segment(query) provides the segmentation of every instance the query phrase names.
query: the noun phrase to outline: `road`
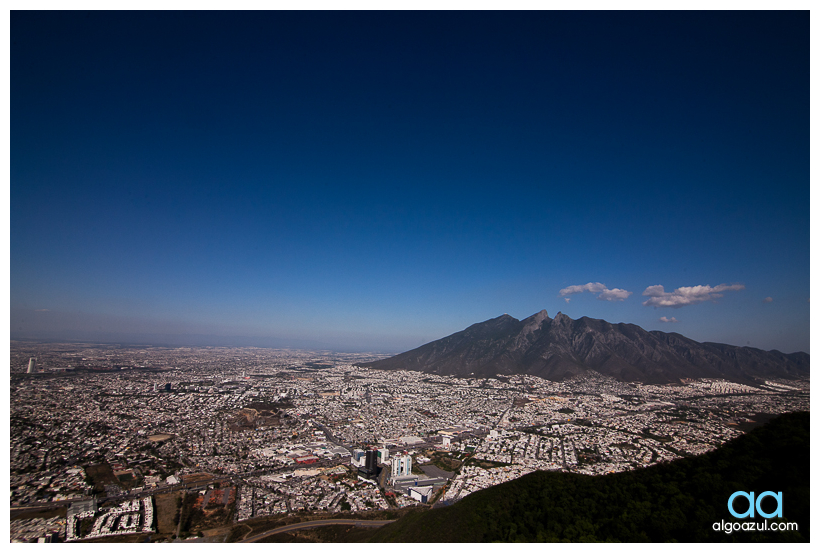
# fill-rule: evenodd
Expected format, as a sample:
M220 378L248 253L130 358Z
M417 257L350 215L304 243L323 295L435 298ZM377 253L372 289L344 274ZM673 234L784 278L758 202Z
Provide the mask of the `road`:
M327 520L310 521L288 525L276 528L238 542L241 543L251 543L275 534L330 525L353 525L359 527L379 527L394 522L393 520L367 520L345 519L325 519Z
M312 423L322 431L325 435L328 441L332 443L337 446L344 447L350 449L350 446L345 445L342 441L335 438L331 431L324 425L317 421L305 416L305 420Z

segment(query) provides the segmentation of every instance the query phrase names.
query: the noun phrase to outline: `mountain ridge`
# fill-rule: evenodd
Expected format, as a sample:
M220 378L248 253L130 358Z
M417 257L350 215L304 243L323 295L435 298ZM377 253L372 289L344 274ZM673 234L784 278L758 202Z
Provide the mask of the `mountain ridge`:
M387 370L407 369L443 375L485 377L498 375L531 374L551 380L564 380L592 370L621 380L663 384L694 378L719 378L746 383L768 378L801 378L809 375L809 355L802 352L786 354L776 350L766 351L754 348L709 342L698 342L680 334L646 330L632 323L610 323L604 320L585 317L574 319L560 312L551 319L545 309L520 321L507 314L474 324L459 332L389 358L362 364L363 367Z

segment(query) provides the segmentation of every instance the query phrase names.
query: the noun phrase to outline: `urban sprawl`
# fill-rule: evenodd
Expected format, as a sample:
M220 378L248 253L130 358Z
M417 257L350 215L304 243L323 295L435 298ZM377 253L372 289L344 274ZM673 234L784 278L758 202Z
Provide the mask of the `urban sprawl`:
M668 386L624 383L594 373L558 383L527 375L463 379L408 371L374 371L355 366L383 356L248 348L174 348L11 342L10 440L11 541L76 541L134 533L160 539L162 497L185 497L205 513L219 513L229 524L274 514L383 510L415 505L448 505L474 492L537 470L556 470L594 475L625 471L711 450L738 435L756 418L809 408L809 381L762 381L752 385L701 379ZM14 517L14 513L64 505L65 515L38 518ZM164 539L198 538L181 534L178 527Z

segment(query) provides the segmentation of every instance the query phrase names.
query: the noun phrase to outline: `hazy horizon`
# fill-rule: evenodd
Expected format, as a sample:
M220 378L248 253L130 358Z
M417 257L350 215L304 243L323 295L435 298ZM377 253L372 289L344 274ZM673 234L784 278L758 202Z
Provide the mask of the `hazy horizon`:
M321 350L341 353L356 352L395 355L446 337L444 336L416 343L410 338L398 342L381 340L368 336L348 339L330 336L318 336L314 339L306 339L277 336L255 336L200 334L189 334L176 332L156 333L135 333L83 330L74 328L70 331L60 330L49 331L45 330L30 335L11 333L11 341L49 343L93 343L129 346L141 345L155 347L250 347L315 351ZM617 324L626 321L609 321ZM796 353L791 351L780 351L784 353ZM554 319L556 313L548 315ZM455 333L465 329L458 329ZM479 323L487 321L475 321Z
M682 334L690 339L787 352L810 351L810 120L809 12L90 12L12 11L10 18L10 337L99 341L94 336L142 337L278 344L310 344L340 351L404 352L505 313L522 320L541 309Z

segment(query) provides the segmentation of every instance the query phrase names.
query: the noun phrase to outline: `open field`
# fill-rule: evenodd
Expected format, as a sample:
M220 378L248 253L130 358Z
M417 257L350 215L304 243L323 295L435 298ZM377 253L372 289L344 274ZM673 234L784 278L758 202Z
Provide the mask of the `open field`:
M155 514L157 522L157 532L160 534L171 534L175 533L177 524L173 521L177 513L177 499L182 497L182 492L174 492L176 493L159 494L154 496L155 506Z
M94 488L95 493L101 492L104 490L104 486L111 485L120 486L121 483L114 473L112 467L107 463L100 463L102 464L88 465L85 469L87 476L91 481Z
M192 485L203 482L207 482L211 481L214 477L211 473L202 473L186 474L181 477L182 482L188 485Z

